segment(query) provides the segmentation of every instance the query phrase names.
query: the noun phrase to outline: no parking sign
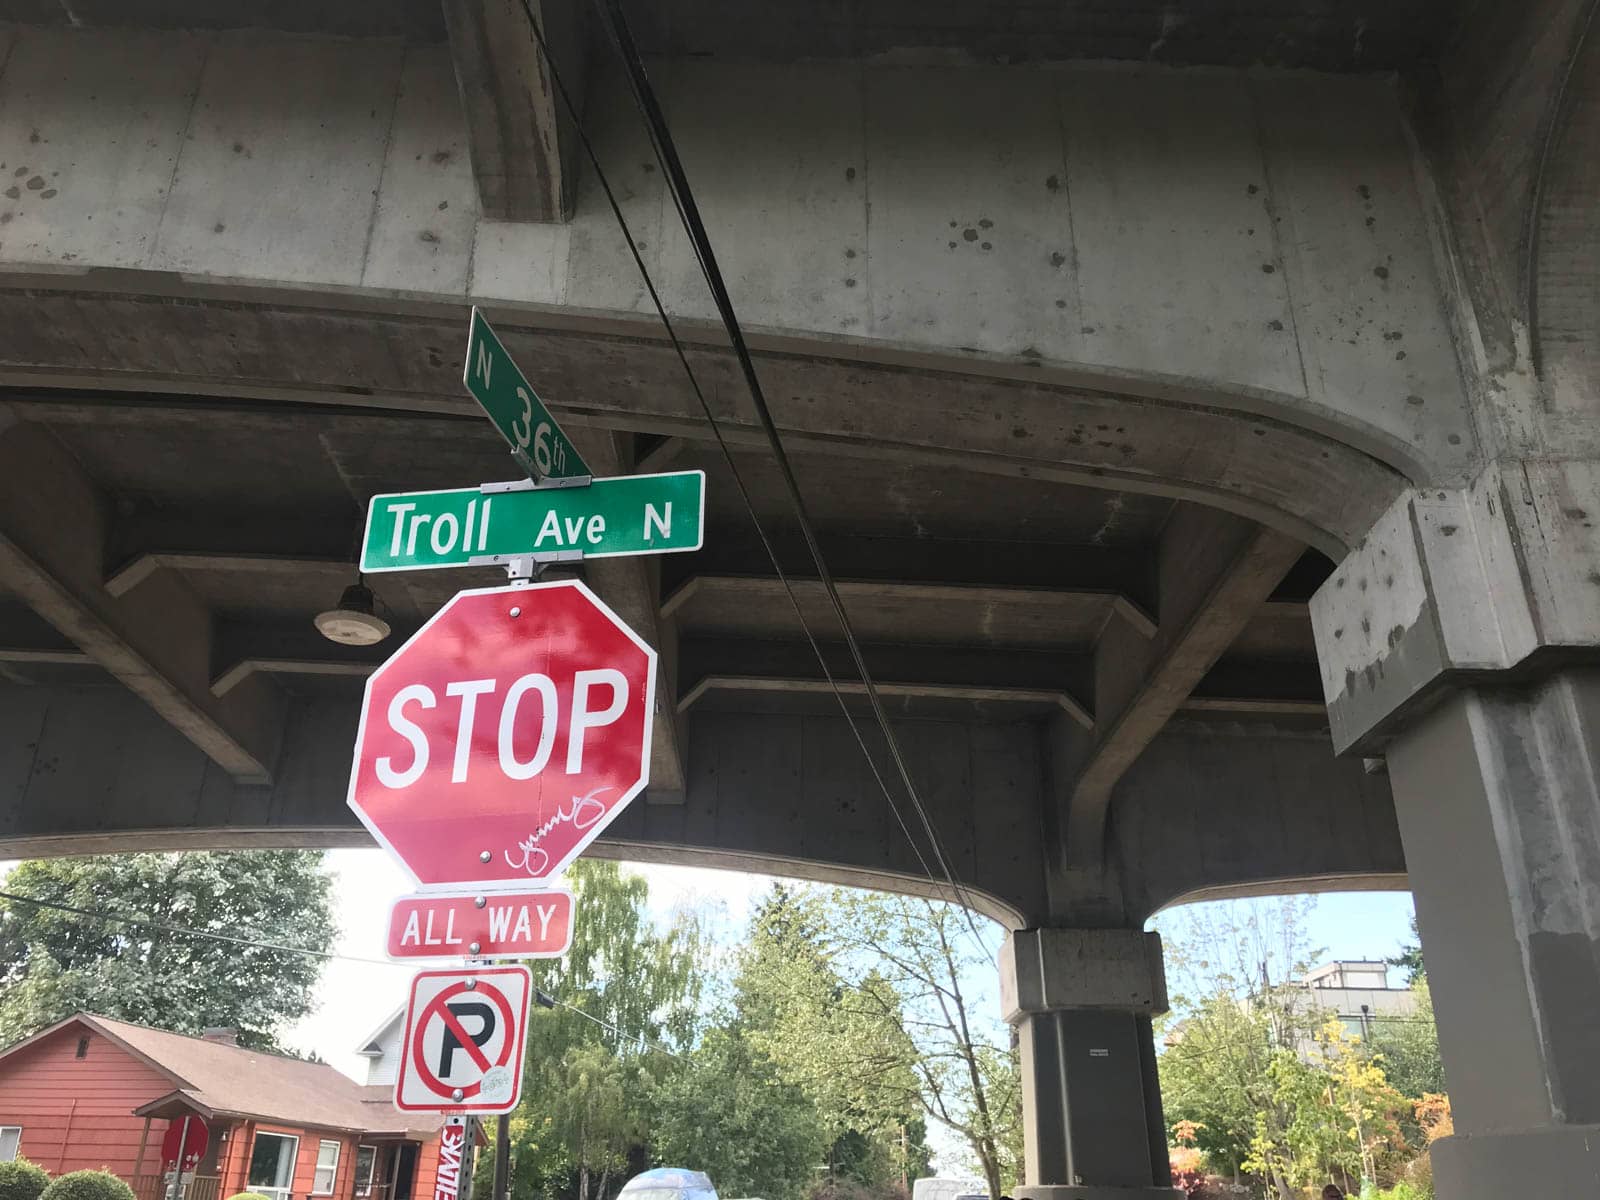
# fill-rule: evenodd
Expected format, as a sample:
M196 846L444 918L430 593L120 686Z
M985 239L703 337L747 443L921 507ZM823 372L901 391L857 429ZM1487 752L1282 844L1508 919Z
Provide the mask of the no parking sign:
M395 1105L405 1111L499 1114L514 1110L520 1096L525 1036L532 986L531 973L522 965L422 971L413 979L403 1037L401 1065L396 1085Z

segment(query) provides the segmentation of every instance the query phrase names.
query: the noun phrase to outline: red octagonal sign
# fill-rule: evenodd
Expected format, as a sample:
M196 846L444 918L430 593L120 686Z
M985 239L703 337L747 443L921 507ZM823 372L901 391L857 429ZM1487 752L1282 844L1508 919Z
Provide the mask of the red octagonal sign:
M647 783L657 655L580 581L461 591L371 676L365 689L348 802L370 831L426 888L451 885L505 886L550 878L576 857Z

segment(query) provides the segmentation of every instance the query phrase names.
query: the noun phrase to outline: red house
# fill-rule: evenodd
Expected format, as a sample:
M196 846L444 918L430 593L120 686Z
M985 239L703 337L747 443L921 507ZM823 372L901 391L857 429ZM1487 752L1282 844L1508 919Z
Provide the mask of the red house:
M245 1190L281 1200L432 1200L439 1161L441 1120L424 1114L402 1114L391 1105L391 1088L360 1086L329 1066L240 1048L229 1030L195 1038L81 1013L0 1052L0 1160L23 1156L56 1174L86 1168L105 1169L129 1182L141 1200L162 1200L171 1193L173 1163L163 1163L162 1142L170 1122L191 1114L205 1123L208 1144L177 1200L222 1200Z

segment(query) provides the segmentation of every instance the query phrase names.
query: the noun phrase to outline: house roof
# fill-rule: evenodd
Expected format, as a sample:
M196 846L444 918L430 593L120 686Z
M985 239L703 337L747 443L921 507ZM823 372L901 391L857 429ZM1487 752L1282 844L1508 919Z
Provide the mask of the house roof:
M442 1119L401 1113L392 1106L389 1090L362 1087L330 1066L81 1013L0 1053L0 1060L76 1022L102 1035L173 1080L173 1091L136 1111L142 1116L180 1103L207 1116L239 1116L329 1129L396 1136L432 1134L442 1125Z
M383 1053L381 1043L390 1030L402 1020L407 1008L402 1004L394 1010L371 1034L359 1043L355 1053L367 1057L378 1057Z

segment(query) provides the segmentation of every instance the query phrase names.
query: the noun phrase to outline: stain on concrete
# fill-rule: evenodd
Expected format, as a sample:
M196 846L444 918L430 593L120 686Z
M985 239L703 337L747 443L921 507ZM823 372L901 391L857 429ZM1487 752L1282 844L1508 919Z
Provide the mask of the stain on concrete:
M1011 431L1011 437L1019 439L1027 438L1029 434L1027 429L1021 426L1014 426Z
M987 251L992 250L992 243L988 241L981 242L981 249Z
M1042 358L1041 352L1035 347L1030 345L1022 349L1021 356L1025 358L1037 360Z
M857 173L855 167L851 166L846 168L845 173L845 177L846 181L854 181Z
M966 227L962 232L963 239L970 243L977 241L979 236L977 230L971 227Z
M1057 175L1052 174L1045 179L1045 185L1048 191L1052 193L1058 192L1061 186L1060 181Z
M438 234L431 230L423 230L418 236L419 240L425 243L436 244L440 242L440 238Z
M453 155L451 150L447 149L441 149L434 152L431 158L433 163L437 165L441 165L450 161Z
M58 190L55 188L48 188L41 192L40 195L41 199L51 199L58 195Z
M448 200L440 201L437 206L437 211L444 211L448 209Z
M14 200L20 198L21 192L19 187L13 185L5 189L4 196Z
M1275 273L1275 265L1268 263L1266 264L1262 264L1261 269L1262 273L1269 275Z
M1066 309L1066 301L1063 299L1058 299L1054 302L1056 309Z
M213 228L213 234L220 234L224 232L226 228L225 224L222 222L217 222Z
M847 288L854 288L857 284L857 280L854 278L846 278L844 282Z
M992 228L993 224L992 220L985 218L978 220L979 227L986 230Z
M1373 273L1379 280L1387 280L1389 277L1389 270L1386 266L1380 265L1373 269Z
M1274 319L1268 322L1268 328L1274 331L1283 331L1284 325L1280 319Z
M1371 190L1369 186L1363 183L1357 186L1356 190L1361 199L1366 200L1371 200Z
M1416 394L1409 394L1406 398L1406 403L1411 406L1419 407L1425 404L1424 398Z
M1447 524L1440 527L1441 534L1446 537L1450 537L1458 532L1458 526L1451 524Z
M1446 438L1447 443L1451 445L1460 445L1462 440L1459 434L1451 433Z
M39 175L35 175L28 179L25 185L28 190L37 191L45 187L46 183L45 179Z
M1600 1028L1593 1016L1600 1008L1600 972L1597 968L1597 949L1593 940L1582 932L1558 932L1541 930L1530 933L1526 942L1529 970L1540 1004L1547 1061L1554 1075L1554 1099L1566 1121L1581 1125L1600 1120L1600 1075L1586 1068L1600 1049Z
M27 166L21 166L14 171L14 177L19 178L27 174L30 168Z
M857 256L855 250L848 247L845 251L845 257L848 259L853 259Z
M1096 326L1085 324L1080 327L1080 332L1087 335L1093 335L1096 331Z
M13 218L13 214L9 211L4 213L0 213L0 224L7 224L11 222Z
M1050 256L1050 261L1053 267L1060 268L1066 261L1065 256L1059 251L1054 251Z
M1256 195L1260 190L1258 184L1252 183L1246 186L1246 191L1248 195Z

